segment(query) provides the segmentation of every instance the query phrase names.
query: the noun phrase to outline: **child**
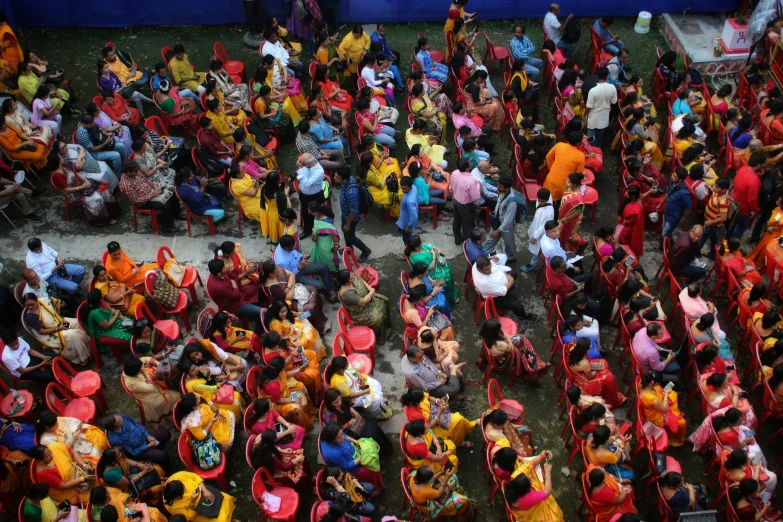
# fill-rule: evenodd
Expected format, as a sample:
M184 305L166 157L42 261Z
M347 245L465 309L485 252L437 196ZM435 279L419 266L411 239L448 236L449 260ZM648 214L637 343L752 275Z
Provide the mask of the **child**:
M547 221L554 219L554 210L552 203L551 194L549 190L545 188L540 188L537 194L536 212L528 230L530 240L528 249L534 255L529 263L519 269L523 272L532 272L539 268L541 261L541 248L540 243L541 239L545 233L544 226Z

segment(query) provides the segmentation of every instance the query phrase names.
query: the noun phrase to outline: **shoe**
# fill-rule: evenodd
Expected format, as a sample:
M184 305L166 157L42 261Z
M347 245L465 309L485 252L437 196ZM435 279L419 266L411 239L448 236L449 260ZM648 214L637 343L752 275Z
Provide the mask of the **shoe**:
M25 218L29 221L30 221L34 223L43 223L44 219L36 214L35 213L31 213L25 216Z
M528 313L525 318L522 319L522 320L531 322L535 322L538 321L539 318L537 314L533 313Z
M161 232L166 233L172 234L178 232L177 228L173 226L161 226L160 229Z
M507 258L507 263L516 263L517 259L515 258Z
M467 403L463 401L450 401L449 404L449 408L454 411L462 410L466 410L468 407Z
M537 266L529 265L531 264L527 264L523 266L518 269L522 272L532 272L537 270L538 268Z
M33 189L31 199L36 199L46 194L48 189L46 188L48 187L40 187L42 188Z
M176 220L186 220L187 218L187 214L183 214L181 213L174 216L175 221Z
M373 251L369 250L365 253L362 253L358 260L359 263L364 263L368 259L372 252Z

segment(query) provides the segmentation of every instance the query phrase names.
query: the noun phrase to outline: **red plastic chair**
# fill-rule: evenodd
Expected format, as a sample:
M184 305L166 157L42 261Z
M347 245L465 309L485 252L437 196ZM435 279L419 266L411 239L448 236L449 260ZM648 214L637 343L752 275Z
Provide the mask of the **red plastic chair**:
M260 379L262 371L259 366L252 366L249 371L246 378L245 388L249 396L253 401L257 400L259 396L258 392Z
M297 513L299 506L299 495L293 488L278 486L267 469L262 467L258 469L253 477L251 491L253 499L262 511L261 521L263 522L268 518L275 520L290 522L295 522ZM264 509L263 494L268 491L270 494L281 498L281 502L280 509L275 513L269 513Z
M412 521L416 519L416 516L420 514L426 520L430 520L426 515L419 507L413 499L409 486L410 469L403 467L400 473L400 480L405 496L402 506L404 510L410 503L410 510L407 519Z
M70 391L80 398L89 398L93 397L96 401L97 405L103 413L109 413L109 408L106 399L102 390L105 386L100 376L97 372L90 370L78 372L70 365L65 358L57 356L52 361L52 370L56 381Z
M189 470L189 471L198 475L204 480L212 480L217 481L221 490L228 491L228 485L225 475L228 456L225 452L221 452L221 462L216 467L209 470L204 470L194 461L191 440L192 436L190 432L186 431L180 435L177 444L177 448L180 460Z
M374 331L370 328L366 326L355 326L350 316L345 308L341 306L337 312L337 317L339 330L346 336L354 352L365 354L371 359L373 368L375 365L375 356L376 336Z
M154 272L147 272L145 279L145 289L149 297L156 302L162 312L169 315L179 315L183 322L187 331L191 331L191 325L188 314L188 298L184 291L180 290L178 301L174 308L169 309L165 308L162 304L153 297L153 292L155 284L159 276Z
M45 396L45 401L48 408L57 415L76 418L85 423L94 424L94 420L96 415L96 407L94 402L89 399L75 397L67 389L57 382L52 382L47 385Z
M198 271L195 267L187 265L182 265L185 271L184 277L180 285L180 288L187 288L190 293L191 299L195 307L199 307L199 302L195 285L197 281L201 287L205 286L204 285ZM176 258L168 246L161 246L158 250L156 256L156 262L162 270L166 263L169 258Z
M242 83L245 78L245 67L243 61L234 60L230 60L224 46L221 42L216 42L213 47L214 54L223 62L225 71L232 77L232 80L236 83Z
M205 219L207 222L211 237L212 236L216 236L215 222L213 216L205 215L202 216L194 213L189 207L185 201L181 198L176 188L174 191L176 196L182 204L186 211L186 215L187 229L188 236L191 236L191 223L194 218Z
M344 356L348 359L349 363L361 373L364 374L372 375L374 367L374 362L371 358L364 354L356 351L345 333L338 331L334 338L332 346L333 353L333 357Z
M507 62L509 58L509 52L508 48L494 45L490 39L486 30L484 32L486 46L486 50L484 59L484 63L488 70L488 72L493 61L498 60Z
M120 377L120 381L125 392L125 393L135 401L139 409L140 423L145 426L147 425L147 421L145 411L143 405L143 403L134 396L127 387L121 375Z
M134 231L137 230L138 225L137 222L137 214L142 214L150 216L151 222L152 233L156 235L159 234L158 221L156 211L153 209L142 209L138 207L134 204L131 204L133 225Z
M373 288L377 289L379 281L379 276L377 270L370 266L369 265L365 266L360 265L352 248L347 246L343 251L342 259L344 267L358 277L361 277L363 273L367 273L369 281L366 282Z
M156 115L146 117L145 123L145 127L150 130L154 131L161 136L166 136L170 135L168 127L160 117Z
M485 305L484 307L486 320L489 320L495 318L499 319L502 331L506 334L512 337L517 334L518 326L514 320L499 314L494 303L494 298L490 296L485 299ZM502 314L506 314L504 310Z

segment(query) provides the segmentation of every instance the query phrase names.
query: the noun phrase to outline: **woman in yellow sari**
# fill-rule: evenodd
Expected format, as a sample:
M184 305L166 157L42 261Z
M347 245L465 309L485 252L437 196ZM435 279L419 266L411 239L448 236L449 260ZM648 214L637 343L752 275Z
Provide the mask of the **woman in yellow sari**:
M652 126L646 126L647 120L643 107L631 111L624 121L624 127L631 141L638 139L643 141L644 145L643 150L643 154L649 154L651 157L650 164L658 170L662 169L664 161L664 157L657 143L657 130ZM687 148L682 149L678 143L678 151L681 156Z
M42 483L38 483L33 485L26 493L24 504L21 508L21 515L18 522L87 522L86 510L82 509L74 505L66 516L61 516L56 502L49 496L50 490L48 485ZM20 491L19 496L25 491Z
M258 221L262 236L266 235L260 225L266 224L265 209L263 212L260 206L260 200L261 186L258 180L255 180L243 171L238 164L234 164L231 168L232 177L229 182L229 189L246 217L250 219Z
M313 407L304 384L294 378L300 370L285 371L285 360L281 357L275 357L262 371L257 392L259 398L266 398L275 405L275 409L289 422L299 425L307 432L311 431L314 427L313 416ZM250 390L251 396L256 391Z
M654 103L646 96L645 96L643 91L644 81L640 75L636 74L631 76L630 83L625 88L627 94L636 93L638 102L644 105L645 110L649 112L650 116L655 119L657 116L657 110Z
M267 113L267 106L271 109L280 109L287 117L280 123L278 123L279 116L266 116L273 120L274 124L278 125L284 128L288 126L288 120L291 121L292 126L297 126L301 120L301 116L290 97L283 91L275 89L272 82L272 73L264 65L260 65L256 73L254 91L258 86L258 92L256 100L252 109L254 113L262 119L261 123L266 129L269 125L264 125L264 117ZM265 85L268 89L262 89Z
M92 521L100 521L104 509L110 506L119 514L118 522L134 522L138 520L133 518L126 514L126 507L133 511L140 512L147 515L151 522L166 522L168 519L157 509L153 507L149 507L146 503L136 503L132 496L114 487L109 487L97 486L91 491L90 500ZM157 486L162 490L163 486Z
M228 453L233 445L236 422L236 418L232 412L219 410L216 404L208 405L200 396L191 392L184 395L175 408L174 413L175 420L180 424L182 432L189 431L193 437L199 440L203 440L210 434L214 437L223 452Z
M380 420L391 418L392 412L387 403L381 384L376 380L357 371L344 356L335 356L325 371L325 379L330 386L338 390L343 397L352 400L352 406L372 414Z
M108 274L107 270L103 266L97 265L93 270L94 279L93 282L93 287L101 291L104 301L113 308L119 310L125 315L132 317L136 317L136 308L138 305L146 302L145 296L136 293L134 288L127 287L124 283L120 283L112 279Z
M420 388L409 388L401 399L406 417L409 422L422 418L431 428L437 437L450 439L457 447L470 448L474 446L473 442L464 440L475 427L478 421L470 421L457 412L449 412L448 402L443 399L436 399Z
M376 203L389 211L391 216L395 218L399 217L402 193L401 189L397 183L398 190L395 192L390 191L388 183L390 177L395 177L396 173L383 174L380 169L383 164L380 158L367 151L360 156L359 174L359 178L366 183L373 198Z
M610 474L590 463L587 468L590 490L585 492L596 512L596 522L610 522L617 514L622 515L626 513L639 513L633 503L634 496L633 487L628 480L618 481Z
M235 155L239 154L241 147L246 145L250 147L252 151L250 159L260 166L268 170L280 168L273 152L257 144L256 137L254 134L248 134L242 127L238 127L233 133L235 151Z
M506 500L516 520L520 522L564 522L563 514L552 494L552 465L540 455L529 459L520 459L517 470L512 474L512 480L505 485L504 492ZM542 467L543 482L536 470L538 466Z
M196 394L208 404L214 404L219 410L231 412L237 418L241 418L243 414L244 401L241 394L237 391L233 391L233 402L229 403L215 402L215 398L221 388L227 385L223 382L217 382L213 385L209 385L207 380L199 373L199 369L196 365L189 361L184 360L182 365L186 375L186 388L187 392Z
M271 86L276 90L286 95L300 116L307 112L307 105L305 96L299 81L290 77L278 58L275 58L270 55L266 55L262 60L262 65L267 68L269 74L268 78L271 82Z
M227 352L235 353L251 349L257 352L260 350L260 339L253 331L240 328L233 326L240 321L235 315L222 311L216 313L204 334L204 336L214 343L221 349Z
M19 63L24 61L24 57L23 52L18 42L16 35L8 23L5 14L0 13L0 50L0 54L7 63L8 72L15 75L17 72Z
M642 376L638 393L644 421L648 421L654 425L665 430L665 434L655 441L656 451L665 452L665 448L669 445L677 447L684 444L687 433L686 421L678 406L678 395L673 389L666 394L660 384L663 377L661 373L656 371L649 371ZM668 434L668 445L665 440Z
M276 332L294 346L313 351L319 359L326 355L325 348L318 332L307 319L299 319L300 312L293 312L286 302L282 300L275 300L265 314L264 321L266 329L270 332Z
M364 134L362 137L359 151L371 152L380 162L378 168L382 175L385 176L393 174L399 179L403 176L402 171L398 160L390 156L388 149L384 147L380 149L371 134Z
M54 443L47 447L42 445L35 446L30 452L30 456L36 460L34 472L37 482L46 484L50 487L49 496L58 504L65 500L69 500L73 504L86 503L89 499L89 493L95 480L94 470L98 460L96 457L83 457L69 449L64 443Z
M477 503L465 495L457 477L455 469L441 470L436 473L430 466L424 465L410 474L408 485L413 500L428 520L437 520L444 516L456 522L463 522L472 520L478 507Z
M762 267L766 265L766 258L764 254L769 243L776 241L781 235L783 228L783 196L776 201L776 207L772 212L768 221L766 230L762 235L759 242L756 246L745 258L748 261L755 263L757 266Z
M219 492L223 497L217 517L209 518L198 513L195 508L202 499L208 502L214 502L214 495L207 487L202 478L194 473L183 471L172 474L166 483L163 494L165 509L172 515L183 515L188 522L231 522L237 500L233 496Z
M209 373L234 385L237 390L242 391L242 385L249 369L247 361L237 355L229 353L216 345L206 337L199 342L192 342L186 345L182 353L181 359L189 359L198 366L206 366L204 373Z
M415 84L412 89L410 95L410 102L411 112L418 118L427 122L428 129L426 133L436 135L440 134L440 143L446 143L447 118L444 113L436 109L431 101L424 91L424 86L421 84Z
M432 429L428 428L424 419L418 419L407 423L404 427L403 453L407 461L413 469L418 469L422 466L427 465L431 466L435 472L440 471L448 461L456 473L458 470L459 460L456 454L456 445L450 439L440 439L435 436Z
M61 442L71 450L84 457L99 457L108 446L108 441L103 431L97 427L84 423L78 419L67 417L58 417L50 411L44 410L39 416L36 422L36 434L39 444L46 446Z
M23 320L38 342L43 346L55 351L71 362L81 365L86 363L91 357L91 351L89 341L89 336L78 324L77 319L64 317L58 313L62 302L55 298L39 298L33 293L24 294L24 311Z
M449 164L444 160L445 150L444 146L438 144L435 138L424 133L426 129L426 122L418 119L413 122L412 127L406 130L405 137L406 143L409 149L411 149L418 144L426 155L431 159L433 164L445 169Z
M607 472L619 479L625 479L633 481L635 477L634 471L627 463L632 461L627 444L632 436L628 434L626 438L619 434L612 437L610 428L606 425L600 425L589 435L584 446L586 459L589 463L603 468Z

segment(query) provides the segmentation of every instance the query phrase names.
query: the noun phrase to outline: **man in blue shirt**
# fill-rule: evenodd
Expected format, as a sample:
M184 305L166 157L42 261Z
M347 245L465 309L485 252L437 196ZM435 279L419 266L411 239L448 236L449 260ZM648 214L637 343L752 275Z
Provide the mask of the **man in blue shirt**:
M490 256L490 252L484 247L484 243L486 242L487 236L483 229L479 228L473 229L470 239L466 240L464 249L468 260L471 265L480 257L487 257L495 264L501 266L506 264L507 258L506 254L500 253Z
M419 211L418 204L418 194L417 190L413 185L413 180L408 176L404 176L400 182L400 186L403 193L403 196L401 201L400 216L396 224L402 234L404 244L407 245L410 238L417 228Z
M594 22L593 29L601 36L604 46L604 50L615 57L621 49L625 48L623 42L619 40L619 38L613 34L609 28L613 24L614 20L612 17L602 17Z
M688 174L687 170L679 166L671 175L670 184L667 195L658 207L658 212L665 206L663 217L664 221L662 231L661 244L663 244L664 237L667 237L673 242L672 234L684 217L690 214L692 207L692 203L690 192L684 182Z
M119 414L105 417L102 422L108 441L112 447L121 447L128 457L141 462L149 461L166 469L168 465L164 447L171 437L169 430L155 429L149 430L129 416Z
M361 219L360 204L360 189L359 180L351 176L349 167L343 167L334 173L333 182L341 187L339 201L341 212L342 224L342 228L346 246L351 248L360 250L361 254L358 261L363 264L371 255L371 251L356 235L356 229L358 224Z
M321 293L325 293L329 295L329 301L333 303L338 301L335 285L328 267L323 264L310 262L310 256L303 256L300 252L295 249L295 240L293 236L285 235L280 238L279 243L274 252L274 261L276 265L281 266L295 275L296 282L302 284L315 286ZM318 276L320 280L316 279L310 276Z
M387 28L385 23L379 23L376 30L371 36L371 51L376 53L377 58L393 62L388 70L393 74L394 78L393 82L396 88L394 93L399 94L405 90L404 85L398 67L399 67L400 53L391 49L387 41L385 36Z
M155 64L154 69L155 72L152 78L152 88L153 92L158 92L161 80L167 80L171 86L172 82L168 76L168 72L166 64L162 62ZM190 89L178 89L178 94L182 97L187 97L192 99L200 105L200 98L193 93Z
M534 45L525 33L525 29L522 25L518 24L513 27L514 35L510 42L510 48L512 55L515 60L521 60L525 62L525 71L531 81L538 82L540 77L540 71L544 63L542 59L531 56L535 49Z

